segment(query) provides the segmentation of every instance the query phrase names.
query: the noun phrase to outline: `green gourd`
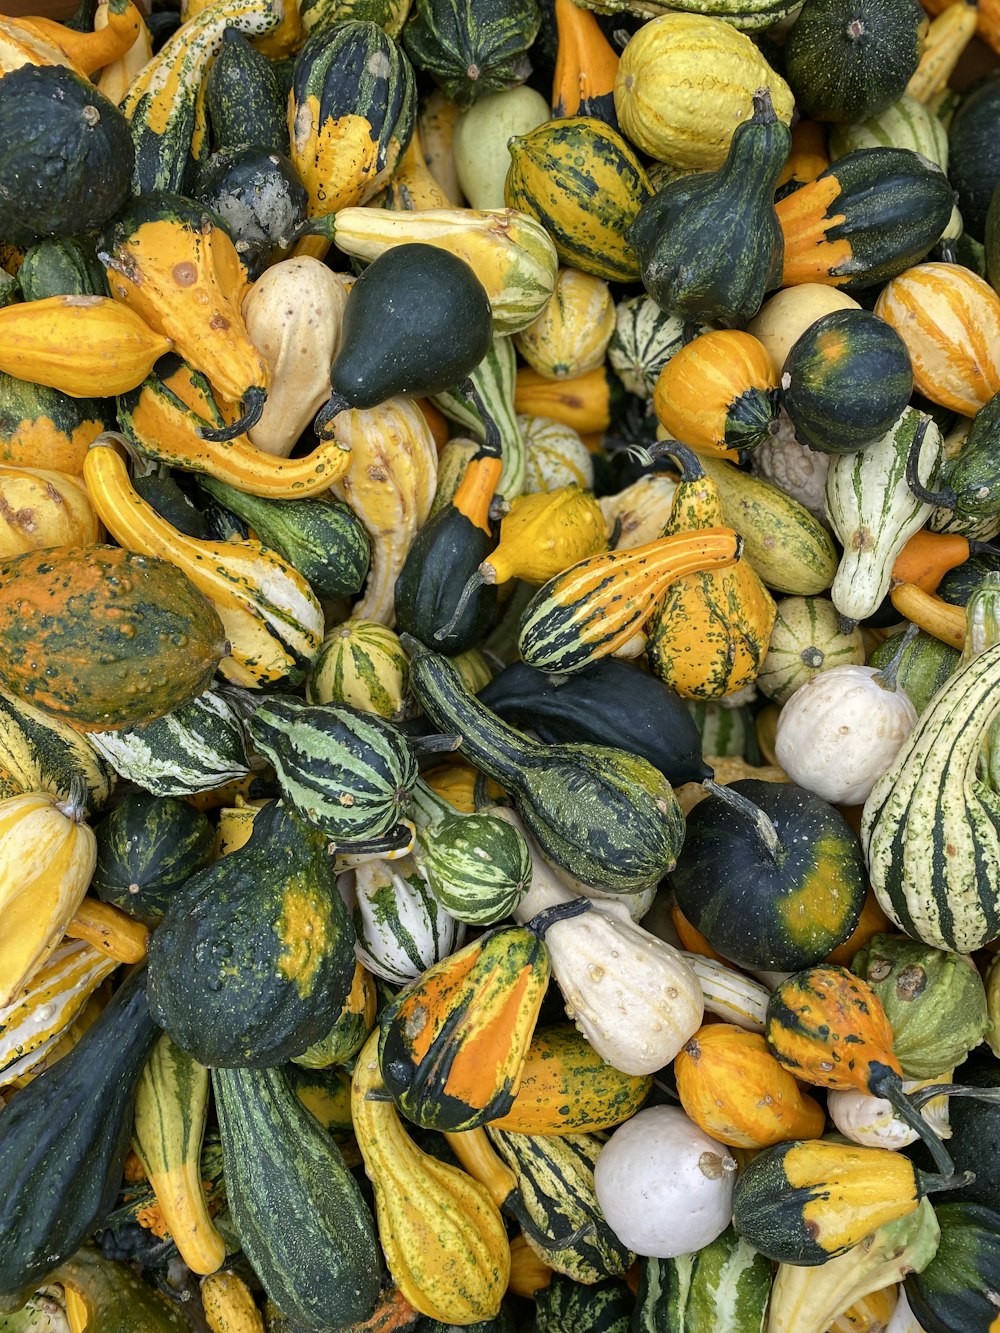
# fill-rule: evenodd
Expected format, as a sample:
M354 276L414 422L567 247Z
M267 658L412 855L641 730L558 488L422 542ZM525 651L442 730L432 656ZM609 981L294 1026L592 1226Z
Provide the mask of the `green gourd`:
M287 155L289 142L286 114L286 100L274 63L253 47L243 33L228 26L223 33L222 45L204 80L205 102L213 147L217 150L248 145Z
M456 815L422 831L418 838L415 859L437 902L455 919L474 925L493 925L509 915L525 895L531 881L532 863L530 851L521 833L510 824L485 810L468 815Z
M96 828L98 860L90 890L103 900L135 917L160 919L185 882L209 863L214 851L215 831L204 814L185 801L174 797L158 797L142 791L129 793Z

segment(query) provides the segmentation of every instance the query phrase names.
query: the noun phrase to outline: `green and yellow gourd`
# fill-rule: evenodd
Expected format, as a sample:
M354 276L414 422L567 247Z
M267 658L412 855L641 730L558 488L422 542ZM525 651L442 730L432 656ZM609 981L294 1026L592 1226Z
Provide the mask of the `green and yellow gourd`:
M526 445L515 410L516 358L512 338L495 334L485 357L471 372L466 382L434 395L431 401L449 420L457 424L462 435L485 445L488 438L492 440L494 428L499 437L502 466L497 485L498 492L507 502L512 501L525 490L527 475Z
M3 465L40 467L75 475L81 473L83 456L93 439L104 430L114 427L113 403L105 399L76 398L47 387L0 372L0 461Z
M142 920L156 922L165 914L172 898L186 880L205 867L214 856L215 831L205 815L184 800L136 791L125 796L96 828L98 855L91 888L98 898Z
M779 704L786 702L797 688L824 671L839 665L862 665L865 661L865 649L861 631L856 627L846 634L836 609L830 599L815 597L782 598L776 605L776 617L767 649L756 683L762 693Z
M581 744L544 745L529 740L503 722L471 696L448 660L413 645L410 687L436 726L462 735L462 752L483 772L503 785L526 827L550 859L584 883L599 884L609 892L628 892L647 887L661 878L674 863L683 832L683 819L667 779L645 759L605 746Z
M403 42L416 67L432 77L446 95L463 110L483 96L523 84L531 69L527 53L540 29L542 14L535 0L520 0L498 5L474 5L468 0L455 4L442 0L416 0L411 18L404 31Z
M523 837L508 823L483 810L470 815L451 815L423 830L418 835L414 856L418 866L438 903L455 919L474 925L492 925L506 918L525 895L531 878L531 855Z
M339 1014L324 1037L310 1045L305 1052L293 1058L292 1063L305 1069L327 1069L333 1066L345 1064L357 1055L374 1027L377 1007L377 996L374 978L361 963L357 961L351 988Z
M635 282L640 277L637 259L625 236L626 229L653 193L648 177L631 147L606 122L585 116L574 116L546 123L524 136L514 136L509 146L511 161L505 188L506 205L532 215L548 230L562 263L608 281Z
M652 672L683 697L719 698L754 682L765 656L776 613L774 601L749 562L742 556L728 569L693 573L674 581L664 592L646 626L646 653ZM671 453L682 463L682 481L675 494L670 517L664 529L664 536L723 526L724 514L717 488L706 475L696 456L681 446L671 446Z
M89 816L107 805L116 783L116 770L104 758L89 736L46 714L26 701L0 692L0 799L28 792L49 791L64 800L69 799L75 779L81 784L80 800Z
M390 720L402 718L408 687L408 659L395 633L377 622L353 617L327 633L306 683L306 700L312 704L343 703Z
M653 404L658 419L668 438L675 438L700 454L721 457L732 456L740 449L754 449L778 429L779 375L768 351L756 338L745 332L730 330L712 330L688 340L664 365L654 387Z
M85 1245L62 1264L51 1278L63 1286L66 1309L65 1318L72 1333L75 1328L98 1327L109 1333L130 1333L140 1329L145 1333L183 1333L185 1321L173 1302L136 1275L127 1264L106 1260L93 1245Z
M651 1258L642 1259L636 1296L635 1324L637 1333L658 1333L664 1315L678 1328L703 1321L717 1333L760 1333L771 1293L772 1273L769 1262L729 1227L714 1241L694 1253L666 1260Z
M603 362L610 338L615 328L615 308L607 282L572 268L561 268L558 274L552 296L533 322L514 336L515 346L525 360L539 373L557 379L571 378L597 369Z
M205 77L204 96L212 146L217 149L230 149L245 145L253 145L286 155L288 151L288 134L286 122L287 99L283 92L274 63L255 47L237 27L228 26L223 35L223 42Z
M652 297L647 295L623 300L617 304L615 330L608 346L608 363L627 391L645 399L651 399L656 382L663 367L686 342L708 330L708 326L698 322L691 324L676 316L664 314Z
M150 1002L157 1019L178 1045L202 1064L213 1067L266 1068L298 1055L330 1031L354 983L354 933L338 891L325 836L301 821L280 802L271 802L255 816L249 842L190 878L173 897L150 949Z

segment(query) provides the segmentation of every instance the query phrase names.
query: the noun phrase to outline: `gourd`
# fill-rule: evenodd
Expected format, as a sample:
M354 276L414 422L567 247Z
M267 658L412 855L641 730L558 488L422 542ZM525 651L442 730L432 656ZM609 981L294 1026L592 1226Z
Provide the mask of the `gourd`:
M1000 178L1000 160L991 130L1000 100L1000 82L994 69L973 87L961 101L949 125L949 169L968 232L976 239L984 239L986 218L992 195ZM999 43L995 12L992 16L992 43L994 50Z
M771 1055L763 1036L726 1023L712 1023L698 1030L676 1056L674 1071L681 1105L690 1119L717 1142L741 1148L759 1148L791 1138L812 1138L822 1136L826 1117L816 1100L801 1092L795 1080Z
M197 192L201 202L223 221L237 249L250 281L258 279L268 266L285 259L291 249L293 236L305 218L308 194L285 154L254 145L244 145L214 152L199 172Z
M0 465L0 558L16 556L32 550L40 550L55 546L82 546L99 541L100 527L85 491L76 479L62 473L32 468L13 468Z
M937 166L907 148L873 148L856 150L839 159L820 175L775 205L785 242L782 287L812 282L840 287L852 294L885 282L921 261L942 235L949 221L954 200L948 180Z
M139 1079L136 1094L133 1143L151 1185L168 1231L185 1263L197 1273L210 1273L219 1268L226 1256L226 1242L211 1221L201 1183L200 1159L208 1105L209 1073L164 1035L155 1045Z
M734 565L742 551L742 542L730 528L714 527L692 532L679 532L633 549L592 556L573 565L543 586L532 598L522 615L518 646L522 660L545 671L562 673L580 670L623 647L650 618L665 590L677 579L697 571Z
M23 1290L72 1255L109 1212L117 1194L130 1135L135 1086L149 1051L159 1034L147 1008L144 968L127 978L93 1024L70 1052L19 1092L3 1114L4 1131L0 1148L0 1221L7 1239L0 1262L0 1306L16 1309L23 1301Z
M266 359L269 371L269 394L259 420L248 432L251 443L265 452L286 458L329 394L329 368L340 347L340 324L347 298L347 285L324 264L308 255L276 262L257 278L243 299L241 311L250 339Z
M650 1074L666 1066L702 1021L703 1003L700 984L678 952L634 923L624 905L606 900L581 900L560 884L533 847L533 865L530 889L513 911L514 919L526 924L543 912L549 914L545 937L553 971L571 1016L596 1052L617 1070L634 1075ZM498 810L497 815L523 828L510 811Z
M550 491L573 485L586 489L592 488L594 481L593 461L577 429L560 421L544 417L519 415L516 419L524 441L525 459L525 492L531 494ZM523 386L523 375L528 372L518 371L518 383Z
M288 1317L307 1328L366 1320L374 1308L382 1282L383 1270L371 1216L356 1183L331 1136L299 1101L281 1069L213 1069L212 1081L219 1118L229 1208L240 1245L269 1296Z
M927 1174L917 1169L901 1153L819 1140L783 1142L763 1150L749 1163L736 1183L733 1200L733 1220L737 1233L768 1258L807 1267L820 1265L853 1249L876 1229L914 1212L927 1193L952 1188L953 1176Z
M753 969L788 970L816 963L849 937L860 917L865 895L864 865L853 833L842 816L818 797L796 785L749 778L723 785L707 783L710 794L688 814L685 841L672 877L678 907L716 950L738 965Z
M374 978L361 963L356 962L352 986L339 1014L326 1034L318 1041L313 1043L300 1055L293 1057L291 1064L306 1069L330 1070L332 1066L345 1064L357 1055L375 1025L377 1002L376 988ZM298 1083L296 1089L301 1096L307 1084ZM336 1083L338 1092L344 1092L344 1083ZM334 1069L333 1074L342 1074L346 1083L346 1075Z
M866 666L842 665L804 684L784 706L778 718L775 758L791 779L825 800L842 805L863 805L876 782L883 776L917 722L917 711L903 689L898 687L892 665L881 670Z
M609 747L580 744L545 745L528 740L480 704L463 686L458 674L446 659L414 646L411 658L411 689L434 724L462 735L461 749L480 771L503 785L526 827L548 858L584 883L596 884L613 893L638 890L661 878L675 859L684 824L670 786L646 760Z
M138 495L130 481L118 436L107 433L94 442L85 459L84 478L97 514L116 540L147 556L160 556L176 566L215 608L228 640L228 652L221 664L222 673L236 684L254 687L288 678L294 683L304 675L322 640L323 618L319 602L301 574L275 552L252 540L216 542L191 538L178 531Z
M630 549L648 542L660 534L670 511L678 483L674 478L664 473L646 473L615 494L601 497L600 501L607 528L612 535L617 531L617 539L613 544L616 549Z
M98 897L137 918L156 921L163 916L181 886L213 858L215 832L205 815L181 799L158 797L139 791L128 794L96 828L97 860L91 886Z
M920 61L906 88L906 95L926 105L947 88L949 80L964 50L976 32L977 11L975 6L964 3L949 6L932 19L925 35Z
M600 119L617 128L613 94L619 58L618 54L610 44L593 14L568 0L556 0L554 15L557 35L556 58L553 74L551 105L553 118L583 115Z
M186 576L168 563L116 548L95 545L29 553L0 563L0 622L6 649L0 668L0 686L16 698L30 697L33 705L83 731L127 726L152 720L203 691L225 652L224 630L218 616Z
M86 1245L60 1265L51 1278L62 1285L66 1310L65 1319L57 1328L84 1329L89 1326L113 1333L126 1333L130 1330L142 1329L144 1333L184 1333L185 1320L172 1301L138 1277L127 1264L107 1261L92 1245Z
M898 650L900 654L897 669L897 681L910 699L919 715L923 713L938 690L943 686L959 663L960 651L923 630L918 630L916 637L904 645L902 631L884 641L868 658L868 664L881 669L887 665Z
M902 415L913 389L913 374L906 345L893 328L865 310L845 310L830 312L812 324L793 345L786 358L782 380L784 406L792 422L797 440L815 450L834 454L851 453L884 437Z
M527 51L534 41L541 24L541 11L533 0L518 0L477 11L469 2L454 6L443 4L438 0L418 0L403 35L405 48L417 68L431 75L447 96L464 110L481 96L523 84L530 69Z
M548 230L561 263L607 281L634 282L640 277L637 261L625 233L641 207L653 195L649 179L629 143L611 126L593 117L575 116L545 123L525 135L513 137L508 147L512 159L505 184L505 204L537 219Z
M679 1329L704 1316L717 1333L762 1333L771 1287L771 1265L728 1226L713 1242L692 1254L681 1254L667 1260L649 1258L641 1262L634 1319L641 1333L655 1330L665 1316Z
M473 208L498 209L504 205L504 185L507 169L506 146L512 135L528 132L549 119L549 106L540 93L522 84L479 98L456 121L453 144L455 166L462 193Z
M770 991L759 982L710 957L684 949L684 956L697 977L703 993L705 1010L746 1031L763 1033Z
M149 938L147 927L112 905L102 902L91 896L86 896L75 911L66 932L68 938L83 940L115 960L131 964L142 961L147 953Z
M728 1152L691 1122L679 1107L659 1106L642 1110L614 1132L602 1151L595 1170L595 1186L600 1206L616 1235L638 1254L664 1258L690 1253L710 1244L730 1225L736 1162Z
M419 135L418 122L415 122L408 146L386 186L371 202L371 206L393 211L417 212L426 209L452 207L453 201L441 187L430 172ZM502 205L502 188L491 197Z
M118 216L98 242L98 257L104 265L112 297L142 318L151 330L166 337L189 364L206 375L214 390L225 400L242 403L244 414L217 438L230 439L250 428L261 416L269 382L268 364L250 339L240 308L247 275L235 246L215 215L198 203L175 194L143 195Z
M397 985L404 985L418 978L425 970L448 957L464 941L465 929L438 904L410 857L394 861L377 859L359 865L341 879L341 890L351 911L356 933L356 953L361 962L378 977Z
M844 665L862 665L865 660L865 650L860 629L856 627L846 634L838 613L829 599L817 597L792 597L779 600L766 654L756 679L759 691L780 705L786 703L799 688L825 671Z
M777 117L787 125L793 109L793 95L785 82L768 64L751 39L721 19L699 14L667 13L644 24L620 60L615 87L615 106L621 129L638 149L677 168L705 171L720 167L725 159L736 126L750 118L754 91L767 87Z
M210 1333L264 1333L263 1321L247 1285L237 1274L223 1270L208 1276L200 1284L202 1304Z
M996 680L1000 678L1000 644L960 666L935 696L865 803L860 836L873 888L882 908L912 936L936 947L969 954L1000 933L993 901L981 888L1000 859L995 821L998 813L994 793L974 776L980 743L997 710ZM944 855L947 846L959 848L958 856Z
M764 345L780 375L789 352L799 337L821 317L836 310L860 308L854 299L838 289L815 282L808 282L778 291L766 301L747 326L747 332Z
M325 837L295 817L281 802L271 802L255 816L249 842L189 878L173 898L150 944L150 1004L154 1015L178 1046L206 1066L262 1069L285 1061L325 1035L343 1007L354 978L354 934L336 886Z
M615 308L607 283L601 279L572 268L563 268L558 272L552 295L534 321L514 335L515 346L527 363L543 376L559 380L585 374L598 368L602 363L615 326Z
M809 0L793 37L790 32L786 57L786 72L801 110L817 120L852 123L873 116L895 101L904 91L919 62L924 14L914 0L893 0L887 5L873 6L861 0Z
M234 27L224 29L221 47L203 80L206 111L213 146L217 149L232 148L250 144L282 154L288 154L289 139L286 121L286 100L274 64L254 47L244 34Z
M531 875L531 856L525 840L517 830L485 808L470 815L453 815L422 831L416 842L415 859L437 902L455 919L474 925L490 925L499 922L512 913L527 891Z
M899 1120L888 1101L859 1092L839 1090L829 1092L827 1098L828 1113L837 1130L850 1140L864 1146L899 1150L919 1140L916 1131ZM921 1105L921 1114L943 1140L951 1137L948 1120L948 1097L941 1096ZM902 1085L904 1093L910 1093L938 1083L948 1084L951 1080L950 1072L934 1080L904 1080Z
M0 141L4 146L0 159L0 213L6 238L26 240L44 235L72 235L97 229L124 205L128 198L133 156L127 125L120 111L84 77L63 65L24 65L0 78Z
M587 374L564 381L553 381L539 375L528 366L518 369L515 391L515 406L518 413L527 418L540 417L570 428L580 436L607 430L614 415L623 404L623 390L615 376L605 366ZM568 484L575 480L578 484L589 485L589 481L571 476L557 484Z
M363 596L352 608L352 615L393 627L395 616L393 587L417 532L429 516L437 475L437 453L432 435L418 407L406 398L394 397L371 409L340 412L332 422L333 438L353 464L333 484L333 493L348 505L362 521L372 541L371 562Z
M108 295L103 273L92 244L69 238L47 238L27 247L17 273L17 282L24 300L44 299L54 295Z
M171 349L170 339L149 327L139 315L106 297L62 295L0 308L0 370L12 375L31 376L32 381L75 398L90 399L94 394L104 397L134 389L149 373L155 361Z
M525 447L515 410L516 356L511 338L494 335L489 350L463 383L434 395L432 402L450 421L457 423L465 435L479 442L503 461L497 488L506 501L514 500L524 489L526 468ZM445 504L446 497L439 490L433 512ZM497 447L495 435L499 435L499 451Z
M646 655L652 671L683 697L717 698L734 692L753 682L762 663L775 615L775 604L749 562L741 556L730 569L689 574L670 584L646 625ZM680 446L673 446L673 454L682 463L682 476L664 532L665 536L723 524L723 509L717 488L707 477L694 454Z
M395 633L377 622L354 616L327 632L306 684L306 702L318 704L343 703L390 720L399 720L404 714L404 703L408 690L408 660Z
M957 264L919 263L891 280L880 294L874 312L898 331L910 354L916 389L927 398L966 416L974 416L1000 388L1000 297L979 276Z
M665 365L655 385L653 399L656 416L667 433L697 451L724 457L742 448L751 449L775 430L778 407L778 375L765 348L750 335L739 331L721 330L707 332L686 343Z
M996 519L1000 506L1000 478L996 477L993 462L996 438L1000 432L1000 391L977 413L956 457L945 457L941 469L944 485L937 493L926 490L912 474L912 487L920 499L940 507L929 522L935 530L957 530L970 537L997 535Z
M665 364L692 337L708 331L708 327L699 322L692 325L678 316L665 314L649 295L625 299L616 306L615 328L607 349L608 362L628 392L646 399L652 398L657 379Z
M778 285L783 261L783 236L774 211L774 189L791 144L790 132L774 111L767 88L753 93L753 115L735 129L724 165L715 173L699 173L666 183L641 209L626 234L638 257L644 287L663 311L688 319L732 321L742 326L759 311L766 291Z
M829 594L837 610L845 620L861 620L873 614L890 590L895 564L907 541L919 531L929 516L931 508L914 494L910 481L915 474L920 485L925 486L938 471L943 446L939 429L928 417L908 406L882 438L849 455L839 454L832 459L826 481L826 512L844 551Z
M374 1033L358 1057L352 1080L351 1112L354 1130L374 1190L379 1236L389 1271L406 1300L427 1317L468 1323L497 1314L510 1272L510 1253L503 1221L486 1187L465 1173L421 1151L404 1130L392 1102L384 1098L385 1087L379 1070L378 1039Z
M607 1333L627 1333L633 1304L630 1288L611 1278L587 1285L558 1274L553 1276L547 1285L533 1293L536 1310L536 1323L540 1333L555 1333L562 1328L573 1327L584 1333L596 1333L599 1329Z
M948 1202L936 1207L935 1214L940 1230L940 1240L934 1255L921 1272L907 1276L904 1289L914 1317L928 1333L941 1333L950 1327L987 1328L994 1317L991 1296L997 1259L997 1213L988 1207L963 1202Z
M0 371L0 405L4 426L0 441L0 462L12 466L38 467L78 476L82 469L82 459L91 440L102 431L115 426L113 404L103 399L75 398L37 383L25 381Z
M87 736L34 707L23 699L0 693L0 799L28 792L50 791L63 800L69 799L76 779L80 785L79 800L88 816L108 804L117 777Z

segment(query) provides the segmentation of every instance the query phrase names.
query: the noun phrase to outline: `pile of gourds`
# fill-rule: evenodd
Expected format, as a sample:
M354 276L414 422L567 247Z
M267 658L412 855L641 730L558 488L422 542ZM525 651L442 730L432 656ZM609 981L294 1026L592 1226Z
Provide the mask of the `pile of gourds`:
M816 0L187 0L144 17L132 0L83 0L74 19L0 18L0 1332L441 1333L989 1333L1000 1291L1000 486L1000 72L955 92L949 85L966 49L1000 52L997 1Z

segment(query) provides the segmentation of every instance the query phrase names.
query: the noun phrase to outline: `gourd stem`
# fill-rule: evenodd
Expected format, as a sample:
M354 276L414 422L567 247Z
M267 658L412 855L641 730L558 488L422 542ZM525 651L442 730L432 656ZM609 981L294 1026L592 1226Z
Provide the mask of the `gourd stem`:
M541 1230L531 1217L518 1193L511 1193L504 1201L502 1207L520 1226L524 1234L531 1237L544 1253L553 1250L554 1238L550 1233ZM595 1222L589 1221L567 1237L558 1238L558 1247L561 1252L580 1244L595 1231Z
M1000 1103L1000 1087L984 1088L962 1085L936 1084L923 1088L914 1090L907 1094L911 1104L919 1109L938 1097L966 1097L992 1104Z
M592 900L580 897L570 901L555 904L542 910L524 924L524 928L532 932L539 940L543 940L548 930L554 925L581 915L593 908Z
M741 794L711 779L707 779L701 784L726 804L754 823L761 839L773 860L780 863L784 858L784 849L773 823L761 809Z
M873 680L883 688L891 692L896 692L898 674L904 654L919 632L919 627L914 624L910 624L905 632L890 661L874 675Z
M382 835L369 839L333 844L336 855L353 856L362 855L376 857L389 853L407 850L412 844L415 833L415 826L410 820L402 820Z
M848 636L852 634L860 622L857 620L838 613L838 631L841 635Z
M685 445L675 440L666 440L654 443L647 451L653 461L665 455L669 455L678 461L681 466L681 478L683 482L691 482L703 479L706 474L695 452Z
M933 1157L938 1170L946 1177L953 1177L955 1173L954 1163L940 1138L902 1089L900 1076L887 1066L873 1061L871 1067L873 1071L868 1083L869 1092L888 1101L901 1120L918 1133Z
M948 1191L963 1188L972 1183L976 1178L975 1172L971 1171L956 1172L952 1172L937 1175L932 1173L918 1172L918 1181L921 1194L928 1194L933 1192Z
M415 758L432 755L457 751L461 743L461 736L456 734L440 733L436 733L426 736L415 736L409 738L409 743Z
M479 588L490 582L495 582L495 580L489 580L477 569L465 583L455 608L454 612L446 624L434 631L434 638L439 641L445 639L449 636L464 613L469 600Z
M301 240L310 236L321 236L331 243L335 244L336 213L331 213L306 220L293 232L288 243L292 248Z
M87 787L82 777L75 773L70 780L68 797L56 803L56 807L63 815L74 823L82 823L86 816Z
M349 408L351 404L345 396L336 392L331 392L331 396L327 402L319 411L313 422L313 427L321 442L332 438L332 432L326 433L326 426L341 412Z
M488 785L488 778L485 773L479 772L476 777L473 790L473 803L477 812L485 807L496 804L489 798Z
M475 457L502 457L502 439L496 420L486 405L475 384L471 378L467 378L461 386L460 393L469 399L482 420L484 429L484 443Z
M247 389L243 397L244 414L229 426L223 428L199 427L197 433L202 439L212 442L227 442L250 430L260 420L266 401L267 395L265 390L257 385Z
M918 473L919 457L930 419L925 416L920 420L908 453L905 472L905 480L910 491L920 500L932 506L955 510L957 502L957 496L953 489L946 487L938 492L932 492L921 482Z
M769 88L765 86L754 91L752 95L753 110L752 121L759 124L773 124L777 119L772 102Z
M434 829L446 819L453 817L458 811L420 777L410 791L410 808L416 825L419 830Z

